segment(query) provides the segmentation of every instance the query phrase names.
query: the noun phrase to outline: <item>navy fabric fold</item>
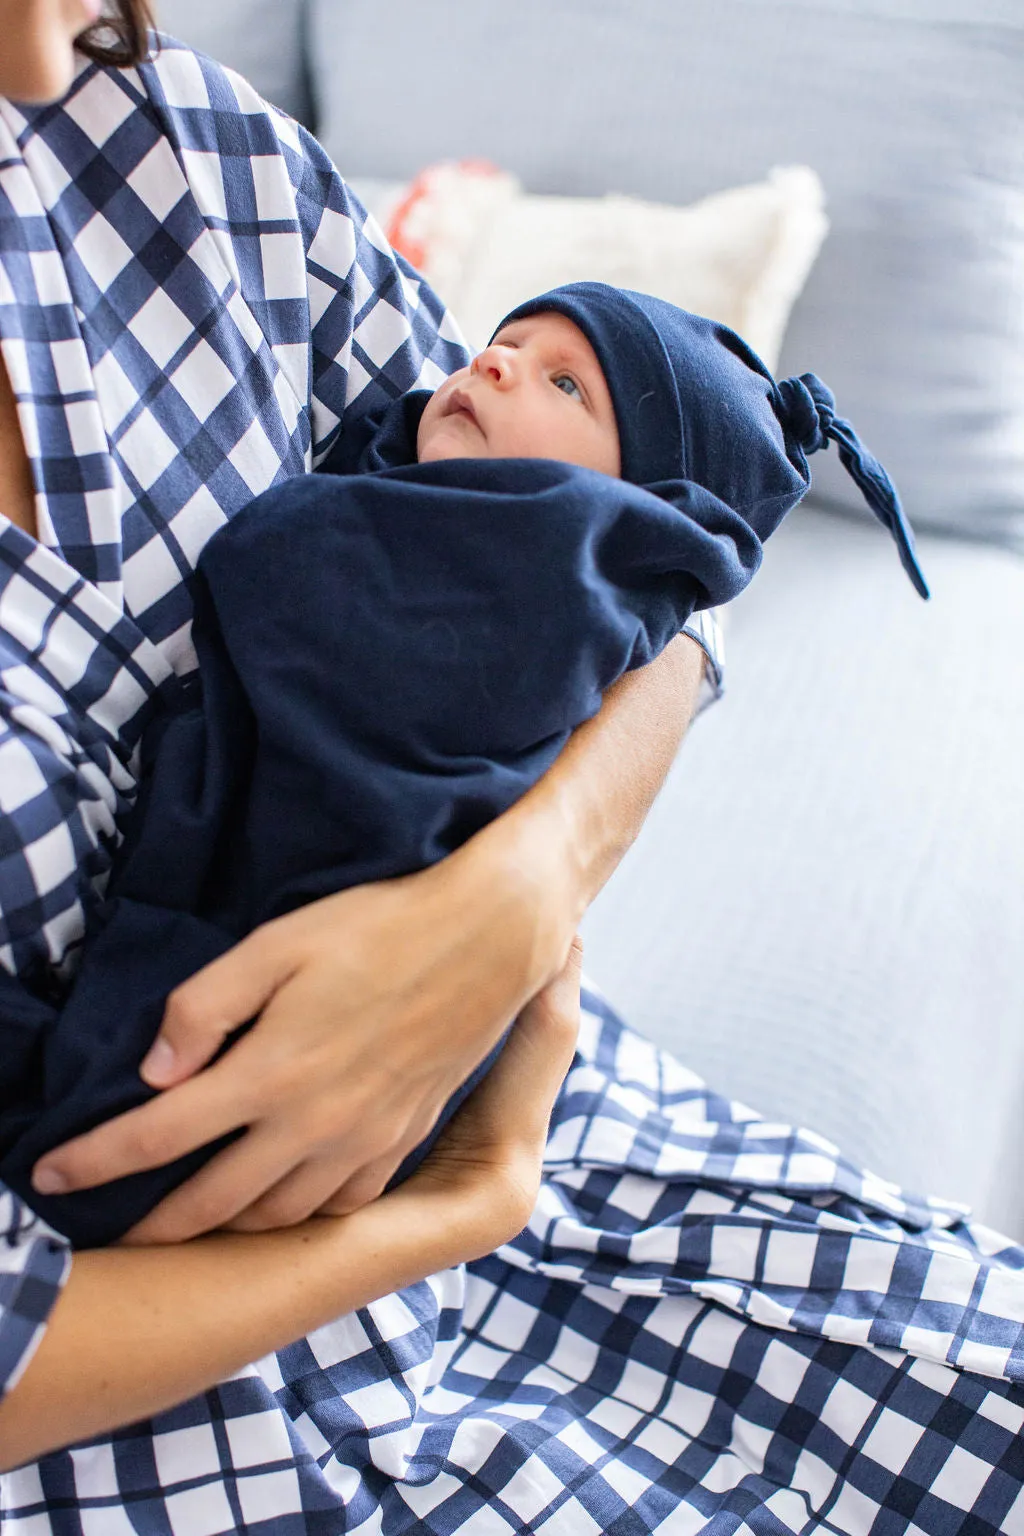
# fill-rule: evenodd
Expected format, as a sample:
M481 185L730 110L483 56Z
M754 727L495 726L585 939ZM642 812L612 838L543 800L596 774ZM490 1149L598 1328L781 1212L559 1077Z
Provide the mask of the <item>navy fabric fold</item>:
M45 1198L31 1190L31 1168L43 1151L152 1096L137 1075L171 989L260 924L343 888L416 870L440 860L514 802L539 778L618 676L656 656L697 608L726 602L744 588L761 559L761 542L781 515L769 503L754 522L697 484L675 480L647 489L552 460L488 460L406 463L420 402L398 402L348 454L354 468L395 463L368 474L303 476L264 494L211 540L198 563L193 630L200 671L142 738L141 791L113 872L101 921L86 939L80 970L67 998L39 997L8 976L0 977L0 1177L80 1248L113 1241L214 1152L219 1143L171 1165L87 1192Z

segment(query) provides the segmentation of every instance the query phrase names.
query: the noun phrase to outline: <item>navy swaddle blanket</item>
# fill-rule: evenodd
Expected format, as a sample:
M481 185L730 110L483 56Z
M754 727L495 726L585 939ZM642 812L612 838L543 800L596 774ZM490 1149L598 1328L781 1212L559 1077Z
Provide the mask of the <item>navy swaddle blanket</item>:
M645 486L552 460L461 459L415 464L415 429L428 395L406 396L346 438L321 474L298 477L262 495L210 540L198 563L193 633L200 669L143 737L139 797L114 866L101 922L86 938L80 969L66 999L46 998L0 973L0 1178L80 1248L114 1241L225 1143L219 1141L169 1165L70 1196L41 1196L31 1189L31 1169L43 1152L155 1095L137 1075L172 989L262 923L343 888L416 870L441 859L514 802L540 777L617 677L657 656L697 608L727 602L747 585L761 559L761 544L808 488L804 449L785 421L757 422L757 451L744 444L739 411L726 421L730 458L745 455L760 494L728 499L716 494L710 468L701 483L682 474L678 446L663 461L670 472ZM603 298L593 284L545 297L587 326L597 351ZM607 358L601 357L613 391L627 472L632 439ZM807 410L807 384L788 380L796 413ZM727 367L748 370L750 355L737 338ZM658 422L646 419L642 438L663 446ZM825 406L812 406L813 428L824 438ZM709 348L733 335L716 326L705 333ZM492 1061L494 1052L448 1107L446 1116ZM428 1142L400 1170L407 1175Z
M0 1176L79 1246L117 1237L200 1163L198 1157L79 1194L47 1198L30 1191L31 1166L46 1149L152 1095L136 1074L170 990L262 922L347 886L408 872L439 860L518 798L549 767L573 728L596 711L606 686L659 652L699 603L725 600L744 585L759 542L748 532L744 564L730 536L708 532L645 490L553 461L470 461L417 465L346 479L307 475L265 494L213 538L199 563L194 633L202 680L182 685L177 706L143 736L143 787L110 883L106 925L89 939L71 995L61 1009L23 995L25 1064L19 1073L5 1051ZM0 987L5 1038L12 1036L14 981ZM30 1091L12 1099L12 1076Z

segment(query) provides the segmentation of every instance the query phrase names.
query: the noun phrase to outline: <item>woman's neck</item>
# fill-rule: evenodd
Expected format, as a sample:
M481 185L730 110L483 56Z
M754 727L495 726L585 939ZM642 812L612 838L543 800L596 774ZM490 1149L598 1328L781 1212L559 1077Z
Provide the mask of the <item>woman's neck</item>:
M25 448L17 411L16 402L4 360L0 355L0 511L33 537L37 537L34 487L31 467Z

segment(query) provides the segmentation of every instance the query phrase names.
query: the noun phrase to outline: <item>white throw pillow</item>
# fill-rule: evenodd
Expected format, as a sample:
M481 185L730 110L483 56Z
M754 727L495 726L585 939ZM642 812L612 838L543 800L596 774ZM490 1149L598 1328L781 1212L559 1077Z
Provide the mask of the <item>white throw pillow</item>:
M472 346L482 348L500 319L520 302L563 283L591 279L655 294L684 308L724 322L739 332L771 368L775 367L788 317L827 231L822 186L813 170L799 166L772 170L765 181L717 193L683 208L617 195L589 198L526 195L516 177L479 162L452 162L427 168L400 196L379 204L389 240L419 268L449 305Z

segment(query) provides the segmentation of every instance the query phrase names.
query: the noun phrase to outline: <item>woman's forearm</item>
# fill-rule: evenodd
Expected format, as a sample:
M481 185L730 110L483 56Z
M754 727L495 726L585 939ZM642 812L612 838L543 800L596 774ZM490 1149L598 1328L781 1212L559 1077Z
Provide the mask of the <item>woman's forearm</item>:
M695 640L680 634L653 663L626 675L608 691L598 714L577 729L552 767L513 807L474 840L481 854L490 841L546 894L536 902L541 922L549 932L554 914L560 944L568 941L584 912L635 839L669 769L696 708L704 668L704 652ZM560 948L542 963L538 985L560 962Z
M0 1406L0 1472L53 1449L160 1412L215 1384L253 1360L370 1301L505 1240L501 1212L481 1216L479 1194L428 1196L405 1187L350 1216L312 1219L300 1227L253 1236L218 1233L179 1246L98 1250L76 1254L65 1289L53 1308L44 1338L21 1381ZM515 1231L516 1215L503 1225Z

